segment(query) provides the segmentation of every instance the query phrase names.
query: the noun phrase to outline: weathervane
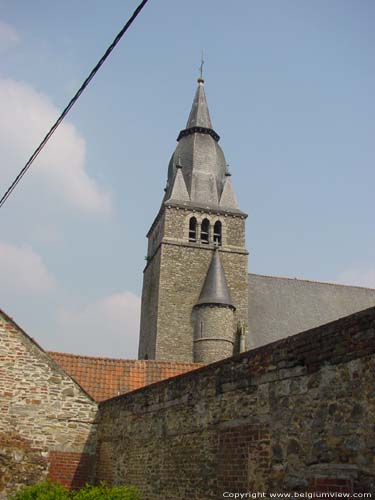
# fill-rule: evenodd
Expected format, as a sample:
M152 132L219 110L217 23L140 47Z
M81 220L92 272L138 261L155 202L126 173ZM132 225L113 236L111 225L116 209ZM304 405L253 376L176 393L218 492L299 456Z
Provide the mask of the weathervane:
M203 67L205 60L204 62L203 56L203 52L202 50L201 59L201 63L199 68L200 72L200 76L198 80L199 81L204 82L203 75Z

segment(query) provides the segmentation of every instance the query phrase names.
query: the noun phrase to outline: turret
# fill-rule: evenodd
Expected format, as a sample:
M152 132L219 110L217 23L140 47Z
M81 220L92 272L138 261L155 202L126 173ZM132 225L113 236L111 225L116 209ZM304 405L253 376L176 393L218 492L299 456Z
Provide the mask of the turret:
M235 309L227 283L223 267L221 262L218 248L216 247L214 251L209 269L198 301L193 310L194 338L194 362L206 363L210 363L233 355L234 337L234 313Z

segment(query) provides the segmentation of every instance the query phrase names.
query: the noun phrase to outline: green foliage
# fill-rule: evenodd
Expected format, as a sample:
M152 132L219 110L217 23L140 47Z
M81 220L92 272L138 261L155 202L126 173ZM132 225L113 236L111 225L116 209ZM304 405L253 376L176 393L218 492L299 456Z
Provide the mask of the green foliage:
M93 486L87 485L79 491L74 494L74 500L142 500L139 491L133 486L118 486L110 487L103 483L98 486Z
M63 486L59 484L54 484L46 481L33 485L24 487L12 496L11 496L10 500L70 500L71 497L69 491Z
M83 488L75 492L71 492L61 485L46 481L35 485L25 487L10 497L10 500L141 500L141 496L138 490L133 486L117 486L111 487L102 482L97 486L93 486L87 485Z

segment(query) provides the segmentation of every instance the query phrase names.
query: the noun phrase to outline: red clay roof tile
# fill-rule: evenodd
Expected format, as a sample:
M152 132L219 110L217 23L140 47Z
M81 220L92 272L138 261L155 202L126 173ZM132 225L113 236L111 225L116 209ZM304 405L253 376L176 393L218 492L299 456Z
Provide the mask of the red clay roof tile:
M49 352L49 354L61 367L66 372L73 378L98 402L105 400L150 384L168 378L199 368L202 364L195 363L149 360L133 360L95 357L53 352Z

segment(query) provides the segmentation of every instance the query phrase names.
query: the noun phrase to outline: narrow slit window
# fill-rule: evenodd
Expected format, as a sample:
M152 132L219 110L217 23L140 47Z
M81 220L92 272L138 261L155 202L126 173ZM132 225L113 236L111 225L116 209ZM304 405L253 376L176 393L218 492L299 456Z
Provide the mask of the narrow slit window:
M201 242L205 244L208 244L209 242L209 226L210 224L208 219L204 219L202 222L201 229Z
M214 225L214 243L219 246L223 245L222 244L222 225L220 221L216 221Z
M192 217L189 222L189 241L194 242L196 242L197 238L197 221L195 217Z

